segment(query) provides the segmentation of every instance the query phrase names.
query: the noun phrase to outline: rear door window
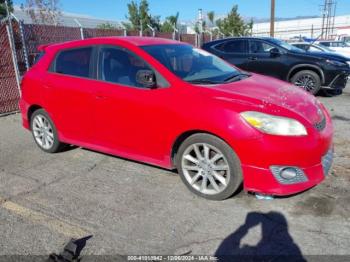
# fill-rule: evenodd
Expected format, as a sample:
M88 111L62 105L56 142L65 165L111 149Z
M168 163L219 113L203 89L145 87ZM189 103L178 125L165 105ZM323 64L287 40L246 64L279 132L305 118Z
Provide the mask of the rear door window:
M80 77L84 77L88 78L91 74L91 67L92 53L93 47L86 47L84 48L80 48L62 51L58 54L55 60L54 66L51 71L61 74Z
M246 53L247 51L247 41L243 39L239 39L241 40L234 40L222 43L215 46L214 48L222 52L229 53Z

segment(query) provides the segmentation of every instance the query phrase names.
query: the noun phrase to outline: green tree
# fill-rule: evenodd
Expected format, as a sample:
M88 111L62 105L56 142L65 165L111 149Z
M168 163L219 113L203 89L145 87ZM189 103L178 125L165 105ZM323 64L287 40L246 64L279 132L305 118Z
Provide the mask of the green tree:
M59 18L61 15L61 10L59 6L59 0L26 0L26 3L23 5L21 5L22 10L24 10L31 18L34 23L38 23L54 25L58 25L59 23Z
M138 6L136 2L133 1L128 4L127 5L128 9L128 13L129 15L127 17L130 22L131 25L133 29L139 29L140 23L139 7Z
M127 4L128 10L128 14L127 18L129 21L132 28L132 29L136 30L140 30L141 28L145 31L149 30L147 25L149 25L157 30L159 30L160 26L160 21L159 23L160 17L158 16L152 16L150 13L149 8L149 4L147 0L141 0L140 4L136 4L138 3L134 0Z
M179 15L179 12L177 12L176 15L174 15L168 16L161 26L160 30L163 32L167 32L169 33L174 31L174 26L177 27Z
M199 23L197 23L193 26L195 27L193 28L196 33L199 34L200 34L200 30L201 32L200 28Z
M161 29L160 16L151 16L150 19L150 23L151 27L155 29L156 31L160 31Z
M251 37L253 28L254 22L252 18L248 24L247 22L247 26L246 24L247 28L246 35L250 35Z
M211 11L207 13L207 15L208 19L211 24L212 27L214 24L215 16L215 12L213 11Z
M167 18L168 21L173 25L177 26L179 17L179 12L177 12L176 15L172 15L168 17Z
M133 25L131 23L127 22L122 22L122 27L128 31L134 30L133 29Z
M225 18L217 20L216 23L221 32L227 36L233 35L236 36L240 36L249 35L253 26L253 21L251 20L247 25L244 21L238 12L238 6L234 5L229 14Z
M100 29L105 29L107 30L114 29L118 28L116 26L108 22L107 22L105 23L104 23L97 25L97 28Z
M5 2L5 0L0 0L0 19L1 19L7 16L7 12ZM12 12L13 12L13 2L12 0L8 0L9 11Z

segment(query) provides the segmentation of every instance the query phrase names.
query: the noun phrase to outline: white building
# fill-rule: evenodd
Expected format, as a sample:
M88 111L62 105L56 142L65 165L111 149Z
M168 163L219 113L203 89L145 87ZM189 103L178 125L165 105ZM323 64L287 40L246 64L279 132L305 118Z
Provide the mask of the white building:
M310 38L314 38L318 37L321 33L322 24L322 20L321 16L316 18L296 19L283 21L279 21L275 22L275 38L288 39L298 36L302 36ZM338 35L346 34L350 35L350 15L345 15L341 16L335 16L334 28L335 27L333 34ZM263 23L258 23L254 24L253 29L253 36L269 36L270 32L270 22L265 22Z

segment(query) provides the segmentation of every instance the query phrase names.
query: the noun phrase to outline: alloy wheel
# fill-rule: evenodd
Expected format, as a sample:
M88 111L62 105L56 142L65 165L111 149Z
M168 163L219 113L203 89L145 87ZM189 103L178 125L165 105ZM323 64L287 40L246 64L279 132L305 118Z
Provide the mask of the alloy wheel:
M46 150L47 150L51 149L54 143L54 134L53 129L49 121L44 115L39 114L34 117L32 127L34 137L39 146Z
M188 183L196 190L203 194L214 195L219 193L226 189L230 179L230 167L223 153L217 148L206 143L196 143L187 147L182 156L181 160L183 173Z
M316 81L311 75L306 74L301 76L295 80L294 84L299 87L301 87L306 90L306 91L311 92L317 88Z

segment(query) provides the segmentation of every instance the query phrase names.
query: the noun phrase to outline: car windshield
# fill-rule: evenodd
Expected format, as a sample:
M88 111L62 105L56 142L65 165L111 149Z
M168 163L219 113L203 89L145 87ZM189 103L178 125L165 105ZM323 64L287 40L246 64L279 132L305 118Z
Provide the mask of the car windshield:
M141 48L156 59L177 76L188 82L194 83L213 84L226 82L234 79L235 81L240 80L237 77L244 74L221 59L203 50L195 48L189 45L179 44L167 44L163 45L156 45L142 46Z
M322 45L316 44L312 44L315 46L320 48L325 51L330 52L336 52L328 47Z
M302 49L294 46L284 41L277 39L272 39L273 42L278 45L285 49L287 49L289 51L301 52L305 52L306 51Z

